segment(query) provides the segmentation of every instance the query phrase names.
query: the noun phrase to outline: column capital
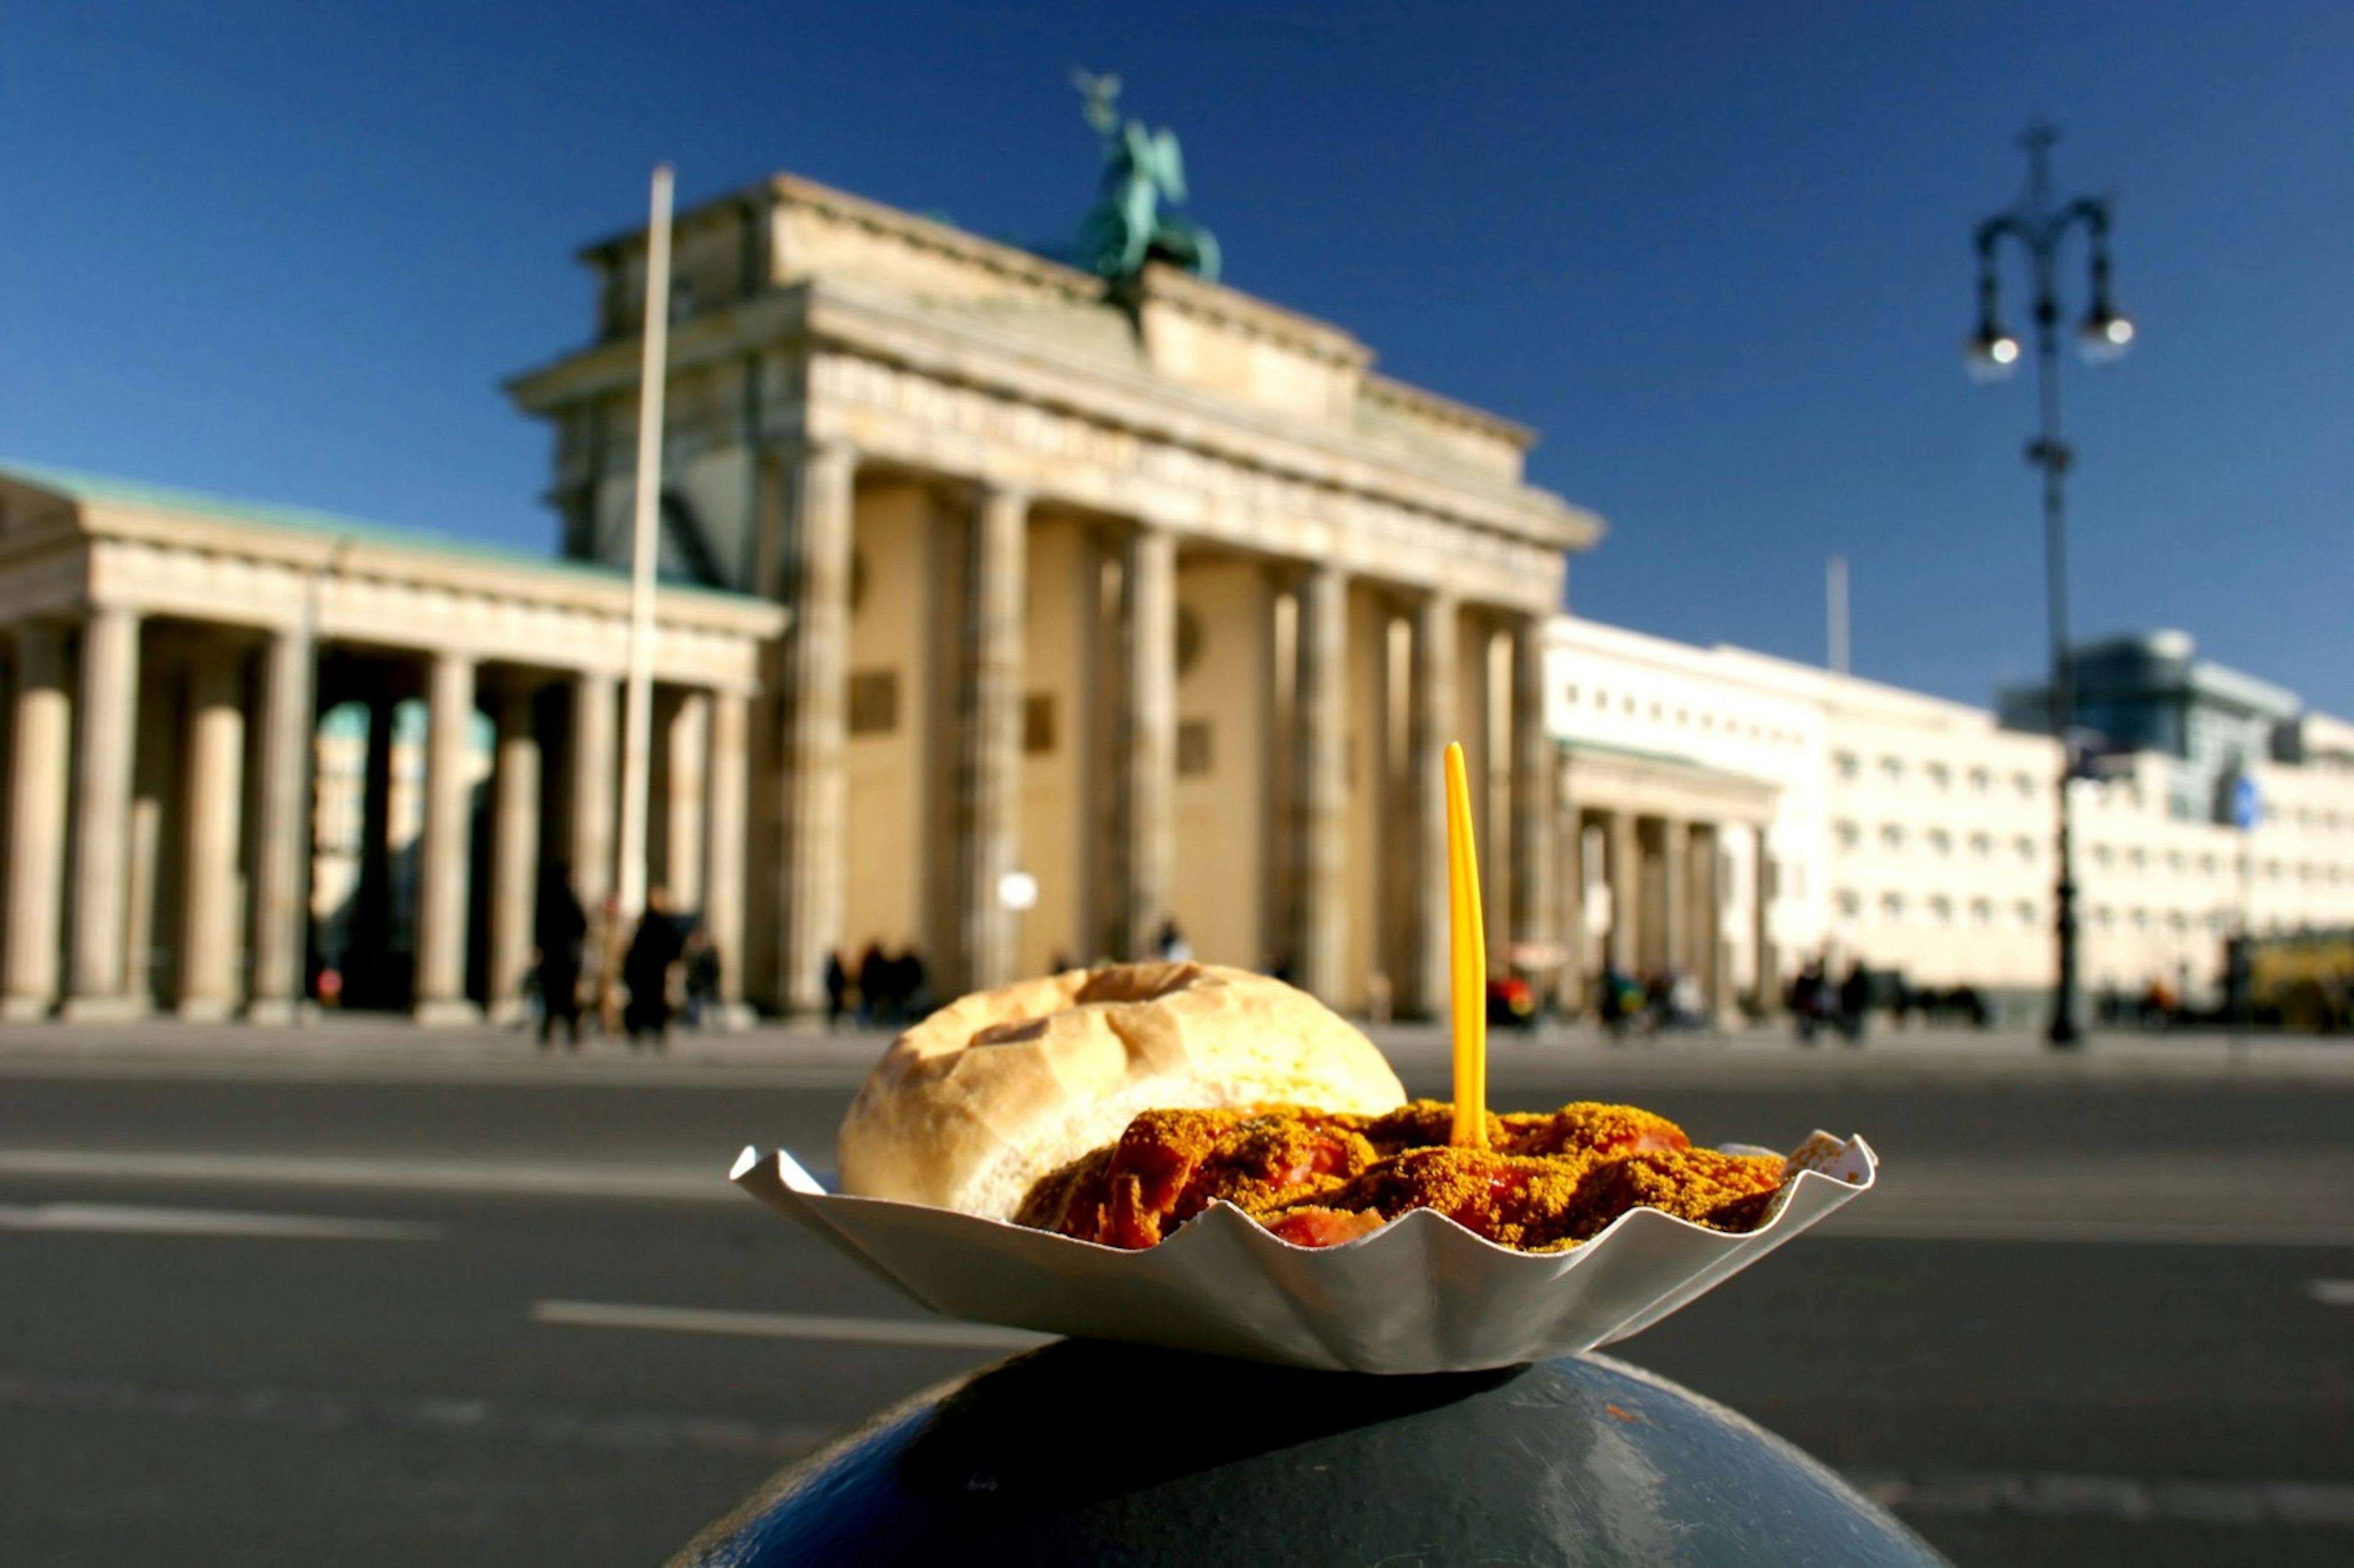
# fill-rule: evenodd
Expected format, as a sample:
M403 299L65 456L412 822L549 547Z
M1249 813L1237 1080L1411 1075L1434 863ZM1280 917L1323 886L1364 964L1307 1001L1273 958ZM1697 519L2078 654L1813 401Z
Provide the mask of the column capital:
M977 508L994 506L1011 507L1026 514L1035 503L1036 497L1034 489L983 477L960 481L957 489Z
M801 437L766 443L763 450L781 461L822 471L836 469L854 471L861 455L860 450L845 439Z

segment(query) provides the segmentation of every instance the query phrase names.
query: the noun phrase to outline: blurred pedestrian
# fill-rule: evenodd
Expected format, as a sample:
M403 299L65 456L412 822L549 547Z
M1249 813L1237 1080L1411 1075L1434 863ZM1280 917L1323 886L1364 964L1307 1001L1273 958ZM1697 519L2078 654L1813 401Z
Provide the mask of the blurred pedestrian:
M1790 983L1789 1005L1798 1041L1802 1045L1812 1046L1825 1012L1828 980L1820 957L1808 957Z
M1193 949L1173 918L1165 918L1156 939L1156 947L1160 956L1164 961L1178 962L1189 961L1193 956Z
M823 985L827 1000L826 1018L829 1029L839 1029L848 1009L850 992L852 988L851 978L839 950L835 949L828 952L823 977Z
M903 1026L918 1021L929 1012L928 969L918 950L911 942L904 949L895 963L893 1003L896 1022Z
M706 1027L706 1020L724 1019L721 1003L722 959L706 924L697 921L687 935L683 963L687 1026L699 1030Z
M578 1051L579 1044L580 984L583 946L588 927L586 916L571 886L568 866L556 862L544 870L535 909L535 939L538 949L537 974L541 1002L538 1039L543 1049L551 1046L555 1024L560 1020L564 1025L568 1047Z
M671 1012L670 983L672 969L680 959L684 946L676 922L670 916L666 891L658 887L649 891L647 904L620 969L628 992L624 1022L631 1048L637 1048L644 1035L652 1034L654 1049L664 1048Z
M887 1022L886 1012L892 982L892 964L879 941L871 941L861 956L856 971L857 1000L856 1017L861 1025L879 1025Z
M1859 958L1853 961L1839 990L1839 1029L1850 1045L1860 1046L1864 1043L1872 986L1869 975Z
M617 894L607 894L589 920L583 946L583 982L587 1002L601 1033L609 1038L620 1038L622 1032L622 962L631 938L621 915L620 900Z

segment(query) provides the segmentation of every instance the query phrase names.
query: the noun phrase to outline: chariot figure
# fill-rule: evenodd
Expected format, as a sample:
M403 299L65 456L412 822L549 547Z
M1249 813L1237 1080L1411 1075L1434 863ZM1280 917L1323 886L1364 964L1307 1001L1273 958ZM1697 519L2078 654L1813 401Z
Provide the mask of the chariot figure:
M1085 99L1084 116L1102 139L1105 170L1101 198L1081 221L1076 246L1078 264L1114 281L1137 276L1148 261L1163 261L1214 281L1219 274L1220 249L1209 231L1172 210L1187 198L1178 137L1166 127L1153 132L1133 117L1122 122L1116 106L1120 85L1117 76L1096 76L1081 71L1074 79Z

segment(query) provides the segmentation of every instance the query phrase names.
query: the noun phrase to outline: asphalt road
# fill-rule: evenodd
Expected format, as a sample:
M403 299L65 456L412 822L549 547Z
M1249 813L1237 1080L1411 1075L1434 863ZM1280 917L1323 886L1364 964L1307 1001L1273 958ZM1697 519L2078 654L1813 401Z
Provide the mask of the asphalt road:
M179 1066L12 1058L0 1041L0 1560L11 1563L654 1563L811 1445L904 1396L1004 1352L987 1331L930 1319L721 1183L725 1165L747 1141L824 1152L851 1086L840 1073L604 1068L561 1061L405 1070L242 1063ZM1731 1404L1865 1482L1959 1563L2334 1563L2354 1560L2354 1079L2187 1074L2097 1078L1911 1068L1720 1073L1664 1061L1595 1056L1500 1060L1495 1099L1527 1106L1606 1094L1676 1115L1700 1139L1793 1144L1816 1126L1868 1135L1885 1160L1883 1191L1615 1352Z

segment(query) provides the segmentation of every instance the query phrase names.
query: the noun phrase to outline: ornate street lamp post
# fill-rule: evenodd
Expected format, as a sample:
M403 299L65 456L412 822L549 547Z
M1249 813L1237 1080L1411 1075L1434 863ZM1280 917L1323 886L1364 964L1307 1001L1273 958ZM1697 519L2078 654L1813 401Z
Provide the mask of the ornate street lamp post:
M2047 161L2057 130L2039 122L2020 138L2031 163L2028 189L2016 206L1978 226L1979 321L1966 347L1974 375L1998 379L2017 366L2022 345L1999 324L1998 252L2005 238L2017 240L2031 260L2041 431L2025 449L2028 461L2041 470L2052 657L2051 720L2062 763L2059 775L2055 910L2057 974L2047 1038L2056 1047L2072 1047L2082 1041L2070 784L2078 770L2072 734L2075 696L2066 611L2063 481L2073 453L2060 434L2059 321L2054 276L2058 252L2070 230L2082 225L2090 242L2091 304L2078 329L2080 345L2089 361L2104 364L2122 355L2134 338L2134 324L2111 305L2108 242L2112 209L2105 199L2078 198L2061 205L2052 196Z

